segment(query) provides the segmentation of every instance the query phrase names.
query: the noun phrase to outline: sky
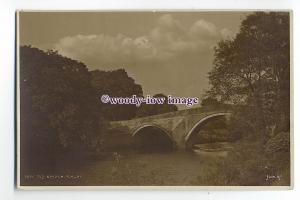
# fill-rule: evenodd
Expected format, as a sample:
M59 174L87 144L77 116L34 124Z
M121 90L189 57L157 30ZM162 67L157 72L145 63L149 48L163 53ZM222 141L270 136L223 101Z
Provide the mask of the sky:
M19 17L20 23L19 35L21 45L30 45L45 50L50 49L57 50L60 54L85 63L89 70L112 70L120 68L124 68L137 84L142 85L144 96L161 93L179 97L196 97L201 98L205 91L209 89L208 72L213 68L214 48L221 39L232 39L239 30L240 23L250 13L244 12L151 12L146 12L22 12Z

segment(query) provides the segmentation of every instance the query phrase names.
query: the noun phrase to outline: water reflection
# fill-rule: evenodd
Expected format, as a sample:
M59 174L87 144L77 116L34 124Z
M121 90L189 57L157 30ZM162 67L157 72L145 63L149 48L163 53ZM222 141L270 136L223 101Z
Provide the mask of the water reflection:
M203 156L214 156L223 157L227 157L228 153L228 152L233 150L233 146L232 143L226 142L216 142L214 143L209 143L199 144L195 144L192 149L192 150L196 155Z
M149 153L160 152L169 152L173 150L173 142L171 138L169 136L167 132L157 127L153 126L148 126L144 128L143 128L136 133L134 137L135 143L135 148L140 151L143 152Z

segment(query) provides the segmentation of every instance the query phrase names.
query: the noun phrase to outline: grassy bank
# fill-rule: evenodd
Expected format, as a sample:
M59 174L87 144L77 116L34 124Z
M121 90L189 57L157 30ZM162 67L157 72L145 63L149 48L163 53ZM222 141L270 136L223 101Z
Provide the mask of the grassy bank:
M267 151L270 145L269 143L265 143L259 140L255 140L252 138L245 138L235 143L234 147L234 151L230 151L226 159L216 159L211 161L209 168L205 169L206 173L201 173L193 183L195 185L200 185L241 186L267 186L271 185L278 186L286 186L290 185L290 155L289 148L281 149L273 152Z

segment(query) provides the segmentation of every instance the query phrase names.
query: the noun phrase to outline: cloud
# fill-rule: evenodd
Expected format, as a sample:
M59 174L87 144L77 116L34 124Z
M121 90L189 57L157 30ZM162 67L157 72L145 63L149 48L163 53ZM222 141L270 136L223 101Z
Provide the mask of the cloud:
M224 28L220 31L220 32L223 39L233 39L233 38L235 35L231 30Z
M163 14L156 22L153 27L142 35L135 36L125 35L120 33L115 35L102 34L80 35L75 35L62 38L53 46L61 54L66 56L83 62L91 69L110 70L120 68L125 68L129 75L139 84L143 86L144 95L148 94L152 95L160 93L169 94L181 97L199 97L203 90L208 88L209 83L207 78L207 74L212 67L213 55L213 48L219 40L229 38L233 36L232 32L226 28L220 29L215 24L203 19L196 20L191 23L184 23L169 14Z
M200 39L201 38L202 40L209 39L207 40L215 39L219 37L219 33L216 26L212 23L206 21L202 19L197 21L196 21L191 27L189 31L190 35L194 38L196 39Z
M185 27L179 20L175 19L169 14L165 14L158 19L156 24L149 33L136 37L127 36L122 34L114 35L107 35L103 34L93 35L78 35L61 38L53 47L60 53L64 55L84 62L88 65L96 66L101 68L104 65L117 63L166 62L183 54L192 53L203 53L212 49L216 42L222 38L225 38L231 35L230 31L226 29L219 30L214 24L205 20L201 19L195 22L189 27Z

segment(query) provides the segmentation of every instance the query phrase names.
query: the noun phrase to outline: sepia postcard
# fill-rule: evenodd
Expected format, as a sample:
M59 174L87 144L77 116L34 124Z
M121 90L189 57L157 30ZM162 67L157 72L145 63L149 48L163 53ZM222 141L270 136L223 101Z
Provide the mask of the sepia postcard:
M293 189L293 99L292 34L292 12L288 10L190 10L157 11L145 10L141 11L18 11L16 15L17 21L16 68L17 156L17 187L23 189L54 188L77 188L81 185L85 188L124 189Z

